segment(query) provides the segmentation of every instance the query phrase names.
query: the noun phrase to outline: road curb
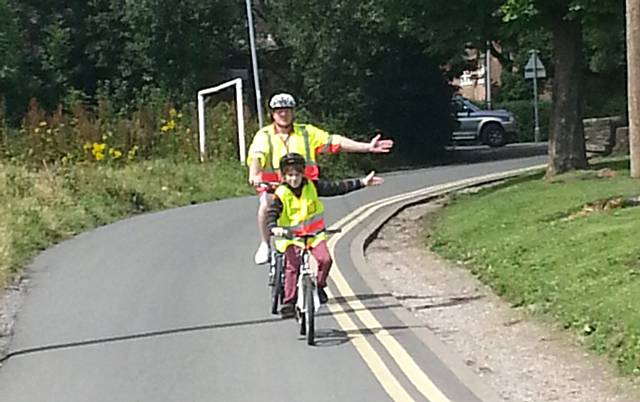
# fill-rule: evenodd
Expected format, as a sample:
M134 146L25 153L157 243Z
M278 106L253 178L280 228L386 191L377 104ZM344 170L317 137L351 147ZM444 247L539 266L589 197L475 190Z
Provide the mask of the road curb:
M350 245L350 257L354 266L365 282L375 294L388 294L387 290L377 274L370 268L365 259L364 252L366 248L385 224L404 210L412 206L425 203L457 191L489 184L526 174L535 175L546 166L536 166L536 167L521 169L459 182L447 187L438 186L429 192L427 187L424 192L381 208L370 221L360 224L355 228L358 232ZM477 398L484 402L499 402L504 400L475 373L465 365L459 355L448 348L432 331L427 328L403 306L389 309L412 330L419 340L425 344ZM401 305L393 295L379 297L385 305Z

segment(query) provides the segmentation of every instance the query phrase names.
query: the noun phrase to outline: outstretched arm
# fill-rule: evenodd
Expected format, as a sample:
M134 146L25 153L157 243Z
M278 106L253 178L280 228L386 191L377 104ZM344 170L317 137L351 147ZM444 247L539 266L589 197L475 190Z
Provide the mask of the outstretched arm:
M393 140L389 139L382 139L382 134L378 134L369 142L361 142L352 140L343 136L337 136L341 149L346 152L363 153L389 153L393 146Z
M319 180L314 183L316 187L318 195L326 197L342 195L369 186L379 185L383 183L383 179L379 177L375 176L375 172L371 171L366 177L358 179L350 179L338 181L329 181Z

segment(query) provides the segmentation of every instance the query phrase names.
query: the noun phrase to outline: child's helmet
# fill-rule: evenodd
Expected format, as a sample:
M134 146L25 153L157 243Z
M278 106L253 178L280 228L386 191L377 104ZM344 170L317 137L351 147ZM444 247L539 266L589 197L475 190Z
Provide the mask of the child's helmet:
M306 164L305 158L301 155L297 153L292 152L286 154L280 159L279 166L281 173L284 173L285 167L296 167L299 171L304 172Z

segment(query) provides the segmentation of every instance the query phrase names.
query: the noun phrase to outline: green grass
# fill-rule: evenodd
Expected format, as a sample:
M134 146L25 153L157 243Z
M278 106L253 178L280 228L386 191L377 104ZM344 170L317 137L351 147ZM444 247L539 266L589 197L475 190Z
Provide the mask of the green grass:
M198 203L252 193L252 189L246 184L246 169L236 162L220 163L175 162L166 160L157 160L118 167L92 165L76 165L64 168L31 170L22 165L0 163L0 289L19 273L34 255L49 246L83 231L138 213Z
M433 249L447 258L460 261L498 294L516 306L525 307L532 312L549 318L580 335L588 347L611 357L624 373L640 376L640 207L597 212L585 217L568 220L563 219L589 202L619 195L640 195L640 181L628 178L629 172L618 165L618 177L597 179L594 171L576 172L547 182L539 177L529 180L520 179L500 188L485 190L478 194L457 196L428 227L428 241Z

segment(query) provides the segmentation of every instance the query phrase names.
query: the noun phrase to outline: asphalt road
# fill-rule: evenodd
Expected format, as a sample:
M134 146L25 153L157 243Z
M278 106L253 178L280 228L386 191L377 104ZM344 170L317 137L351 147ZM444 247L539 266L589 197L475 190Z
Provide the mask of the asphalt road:
M337 255L341 271L354 293L382 327L372 328L354 317L346 298L334 300L317 320L318 346L310 347L298 336L294 321L284 321L269 314L266 270L251 264L258 239L255 224L256 197L245 197L138 216L78 236L40 254L29 269L30 288L17 321L8 359L0 369L0 400L9 402L36 401L82 402L115 401L388 401L401 394L401 399L472 402L478 400L416 337L412 331L379 301L343 255ZM547 162L544 156L462 165L448 166L387 175L385 185L325 201L328 223L332 223L366 203L427 186ZM390 340L401 345L444 396L427 399L375 335L380 328L389 333ZM379 368L386 368L403 391L392 395L389 383L380 383ZM364 359L358 344L366 344L373 360ZM357 328L349 329L339 321L351 316ZM336 286L331 284L332 294L340 296Z

